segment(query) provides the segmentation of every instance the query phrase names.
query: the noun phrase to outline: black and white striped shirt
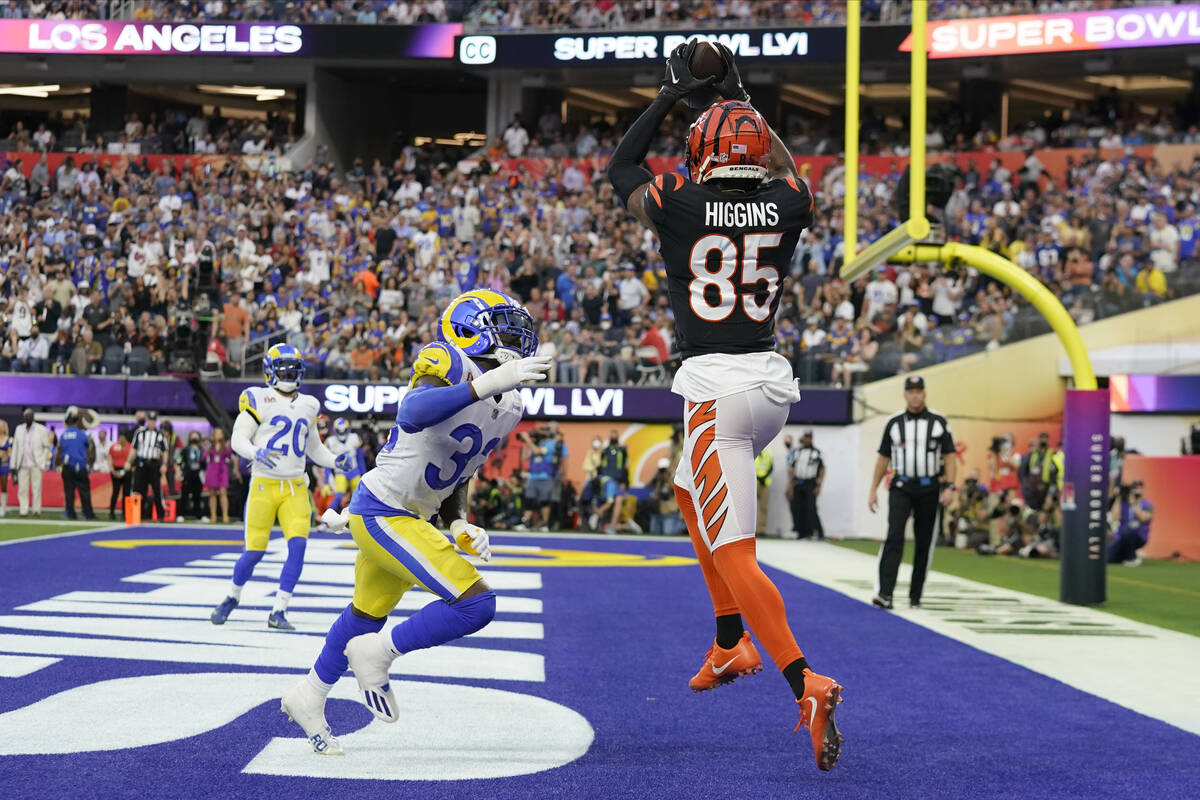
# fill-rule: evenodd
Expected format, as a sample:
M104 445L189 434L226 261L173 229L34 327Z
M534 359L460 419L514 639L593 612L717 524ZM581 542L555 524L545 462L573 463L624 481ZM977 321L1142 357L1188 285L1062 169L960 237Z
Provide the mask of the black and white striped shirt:
M879 455L890 458L897 485L913 484L937 488L938 478L942 471L942 457L955 453L955 446L946 418L926 408L915 415L906 410L891 417L886 424L878 451Z
M796 480L812 480L818 478L823 463L820 450L814 447L801 447L791 453L791 461L793 476Z
M131 443L137 463L141 464L149 462L161 461L166 445L165 437L159 430L142 427L135 432Z

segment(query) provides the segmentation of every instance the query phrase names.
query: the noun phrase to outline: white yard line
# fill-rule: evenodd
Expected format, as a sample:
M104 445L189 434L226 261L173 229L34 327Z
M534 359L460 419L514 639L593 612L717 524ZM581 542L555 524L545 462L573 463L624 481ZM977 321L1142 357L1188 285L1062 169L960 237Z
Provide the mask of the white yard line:
M921 609L907 608L907 582L912 568L903 564L896 591L896 609L891 612L905 620L1110 701L1195 734L1200 732L1200 638L1123 618L1094 608L1068 605L1053 600L933 571L928 574ZM870 605L877 566L877 557L827 543L758 540L758 556L763 563Z

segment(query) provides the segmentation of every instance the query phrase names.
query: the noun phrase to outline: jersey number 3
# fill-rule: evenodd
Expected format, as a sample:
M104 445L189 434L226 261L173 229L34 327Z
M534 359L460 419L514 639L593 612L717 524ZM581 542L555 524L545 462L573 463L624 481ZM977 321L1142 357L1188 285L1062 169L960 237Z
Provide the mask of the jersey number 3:
M758 266L758 250L778 247L783 237L783 233L755 234L744 234L740 258L738 246L731 238L721 234L709 234L698 240L691 250L689 266L694 278L689 284L690 306L698 318L711 322L720 322L728 318L737 306L739 296L744 313L754 322L765 322L771 314L771 308L779 287L779 272L774 266ZM720 257L715 271L710 268L710 256L715 251ZM764 293L758 286L761 281L766 281L765 298L761 303L756 299ZM750 292L738 291L740 286L753 286ZM740 267L742 273L735 283L734 276Z
M500 443L500 438L494 438L484 445L482 432L480 428L470 423L465 423L453 429L449 434L451 438L466 445L466 449L455 452L449 457L454 467L448 476L443 477L441 467L434 463L427 463L424 475L426 481L433 490L442 490L458 483L467 469L471 460L482 452L485 459Z

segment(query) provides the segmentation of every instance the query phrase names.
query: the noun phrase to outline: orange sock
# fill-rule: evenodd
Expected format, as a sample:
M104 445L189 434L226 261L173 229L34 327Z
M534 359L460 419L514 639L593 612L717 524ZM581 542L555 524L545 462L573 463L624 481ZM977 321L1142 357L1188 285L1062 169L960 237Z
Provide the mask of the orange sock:
M729 587L717 571L707 544L700 534L699 522L690 492L675 484L674 488L676 499L700 564L704 579L713 601L715 616L721 616L740 613L739 607Z
M756 557L756 541L748 537L719 547L712 554L712 560L719 576L732 593L746 623L768 652L777 667L781 670L803 655L787 623L786 611L780 592L761 569Z

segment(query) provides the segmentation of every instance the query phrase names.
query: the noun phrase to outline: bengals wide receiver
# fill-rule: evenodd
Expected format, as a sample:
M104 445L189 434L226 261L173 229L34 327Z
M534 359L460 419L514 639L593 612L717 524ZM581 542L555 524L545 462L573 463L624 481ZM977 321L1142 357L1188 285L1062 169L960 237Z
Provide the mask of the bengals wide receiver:
M675 477L675 491L713 601L717 636L690 688L705 691L761 669L762 660L743 627L743 617L789 683L800 709L799 726L809 726L818 767L829 771L838 759L842 740L833 718L843 688L836 681L812 671L788 626L783 599L756 559L756 455L781 433L791 405L800 399L790 363L774 351L774 320L781 284L801 232L813 222L814 197L798 176L790 152L750 103L728 49L718 45L726 68L723 79L694 77L689 67L696 41L672 52L659 96L629 129L610 160L609 179L631 213L657 234L668 275L668 291L683 361L672 388L685 399L685 450ZM697 91L715 91L725 99L708 107L690 128L687 143L688 180L672 172L654 177L642 164L650 144L675 102Z

